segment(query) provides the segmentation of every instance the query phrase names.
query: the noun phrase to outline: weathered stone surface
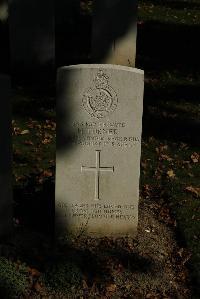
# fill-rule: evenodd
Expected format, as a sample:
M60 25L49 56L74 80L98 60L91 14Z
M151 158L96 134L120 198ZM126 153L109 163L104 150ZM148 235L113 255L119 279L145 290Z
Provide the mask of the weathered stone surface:
M0 74L0 99L1 103L0 116L0 150L1 148L0 155L0 236L5 235L10 231L12 222L12 194L11 177L12 179L11 170L11 112L10 89L10 79L8 76Z
M117 236L134 235L137 229L138 213L139 183L141 142L143 95L143 71L127 67L108 65L79 65L60 68L58 72L57 128L57 143L58 141L56 172L56 224L58 229L74 233L84 232L88 236Z
M94 9L93 25L92 42L92 58L95 63L104 63L121 65L133 67L135 66L136 47L137 25L137 0L95 0Z

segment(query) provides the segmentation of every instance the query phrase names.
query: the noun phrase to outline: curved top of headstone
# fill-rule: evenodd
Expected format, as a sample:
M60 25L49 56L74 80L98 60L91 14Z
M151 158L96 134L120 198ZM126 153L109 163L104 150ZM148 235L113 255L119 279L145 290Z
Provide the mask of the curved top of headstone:
M102 69L111 69L122 70L136 73L143 74L144 72L143 70L135 68L120 65L106 64L81 64L77 65L63 66L59 68L58 67L58 71L74 69L95 69L93 68Z

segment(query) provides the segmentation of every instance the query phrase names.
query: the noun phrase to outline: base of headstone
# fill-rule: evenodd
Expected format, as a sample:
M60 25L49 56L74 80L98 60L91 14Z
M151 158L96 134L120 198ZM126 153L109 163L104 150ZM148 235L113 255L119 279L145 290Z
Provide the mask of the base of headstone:
M137 231L141 145L142 119L144 76L143 71L129 67L103 64L104 65L80 65L63 67L58 70L57 121L57 151L56 174L56 226L57 236L64 234L89 236L94 237L134 237Z

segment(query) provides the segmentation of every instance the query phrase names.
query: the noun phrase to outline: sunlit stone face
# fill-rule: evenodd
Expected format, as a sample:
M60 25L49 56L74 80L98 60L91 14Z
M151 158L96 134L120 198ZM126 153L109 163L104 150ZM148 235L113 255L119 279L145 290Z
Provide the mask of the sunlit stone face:
M126 67L109 65L81 65L61 68L58 73L57 124L58 124L57 135L58 144L56 170L56 222L58 231L70 232L76 234L81 232L91 236L134 236L137 230L138 214L139 183L142 119L143 95L143 71Z

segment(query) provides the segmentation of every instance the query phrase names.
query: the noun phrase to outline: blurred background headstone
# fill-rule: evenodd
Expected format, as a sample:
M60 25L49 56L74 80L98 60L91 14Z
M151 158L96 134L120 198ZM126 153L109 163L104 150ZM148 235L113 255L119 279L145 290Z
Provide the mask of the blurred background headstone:
M10 21L10 41L11 57L12 77L14 82L32 85L37 87L49 84L54 76L55 58L55 49L54 2L53 0L12 0L10 3L9 15Z
M95 63L101 63L123 65L133 67L135 66L136 47L137 25L137 0L95 0L94 3L93 31L92 36L92 61Z
M55 41L56 49L56 66L59 67L65 65L69 65L83 63L88 63L90 59L91 43L91 38L92 20L91 13L85 10L84 1L76 0L55 0L55 13L56 43Z

